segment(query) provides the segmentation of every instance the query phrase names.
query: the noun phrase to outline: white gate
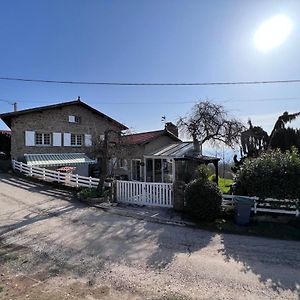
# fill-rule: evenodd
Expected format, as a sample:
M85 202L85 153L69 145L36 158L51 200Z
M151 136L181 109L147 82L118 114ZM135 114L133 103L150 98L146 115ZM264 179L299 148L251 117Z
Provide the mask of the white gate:
M124 181L117 181L117 201L127 203L145 205L152 206L169 207L173 207L173 183L156 183L146 182Z

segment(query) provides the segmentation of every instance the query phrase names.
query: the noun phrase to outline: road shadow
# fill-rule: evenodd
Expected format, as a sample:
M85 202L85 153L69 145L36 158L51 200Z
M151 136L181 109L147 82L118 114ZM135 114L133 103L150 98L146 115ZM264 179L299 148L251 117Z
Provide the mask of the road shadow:
M149 257L147 261L147 265L152 268L157 269L162 269L167 267L173 260L177 254L182 253L190 256L193 252L198 251L205 247L212 241L216 234L212 232L204 231L183 226L165 225L161 225L158 231L157 238L157 246ZM151 231L158 225L156 224L148 223L144 227Z
M41 221L55 217L58 217L75 210L81 209L87 206L77 200L74 193L67 191L54 188L45 184L34 182L6 173L4 174L0 174L0 182L12 187L11 193L3 193L0 189L0 197L6 202L8 207L7 211L1 211L0 216L1 220L7 220L9 224L0 226L0 237L11 231L20 230L28 225ZM18 195L18 189L22 189L31 192L26 196L30 197L36 197L36 204L34 200L29 201L23 198L25 194ZM9 206L10 201L18 209L10 209ZM56 203L58 199L60 203ZM40 194L44 197L39 197Z
M242 264L243 267L241 271L245 273L252 272L258 277L259 281L276 291L285 290L289 290L298 292L300 297L300 243L293 241L289 241L243 236L236 236L228 234L229 235L222 235L222 241L223 247L220 251L226 261L234 260Z
M49 183L50 184L36 181L31 181L13 174L4 173L0 173L0 182L10 185L10 186L18 188L23 189L30 192L37 192L41 194L46 196L59 197L65 200L69 200L74 197L74 192L70 191L71 190L66 190L55 187Z

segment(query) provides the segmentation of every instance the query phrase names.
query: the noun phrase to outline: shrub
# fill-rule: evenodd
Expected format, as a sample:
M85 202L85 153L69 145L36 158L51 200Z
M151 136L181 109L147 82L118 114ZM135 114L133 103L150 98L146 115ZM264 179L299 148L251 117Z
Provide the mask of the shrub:
M195 219L207 221L212 221L216 219L219 215L221 211L222 197L221 191L215 183L211 182L207 179L200 178L193 181L188 184L185 191L186 211L189 215Z
M109 190L105 190L101 193L97 192L96 188L84 188L79 192L80 194L80 195L83 199L92 198L108 197L110 193L110 191Z
M283 153L278 150L262 154L259 158L245 160L237 174L235 180L234 190L235 194L253 196L257 196L263 199L269 197L279 199L300 199L300 156L295 148L290 151Z
M210 174L209 174L210 172L208 166L204 164L202 164L197 168L196 173L197 179L204 180L204 181L209 179L208 178Z

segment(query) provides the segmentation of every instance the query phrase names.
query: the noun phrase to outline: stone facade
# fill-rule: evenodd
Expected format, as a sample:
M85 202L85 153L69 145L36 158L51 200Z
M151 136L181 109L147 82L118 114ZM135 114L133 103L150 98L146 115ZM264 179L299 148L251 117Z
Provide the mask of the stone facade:
M160 149L173 143L174 143L174 139L173 139L167 135L163 135L156 138L145 144L136 145L132 146L135 147L130 156L131 156L127 163L128 163L127 167L128 171L128 178L131 179L132 170L131 169L131 160L134 159L140 159L142 163L142 165L144 165L144 155L150 155L154 152ZM144 167L142 167L141 173L142 177L143 179L144 177Z
M88 134L92 135L92 139L104 134L107 129L112 129L118 131L122 130L117 125L110 121L86 108L76 104L72 105L40 111L32 112L12 117L11 124L12 139L11 142L11 158L18 160L24 160L24 154L62 153L89 153L92 147L85 147L83 138L83 146L64 146L62 142L62 146L25 146L25 131L34 131L38 133L49 133L51 134L55 132L62 133L68 133L82 135ZM69 123L69 116L77 116L81 119L79 123Z

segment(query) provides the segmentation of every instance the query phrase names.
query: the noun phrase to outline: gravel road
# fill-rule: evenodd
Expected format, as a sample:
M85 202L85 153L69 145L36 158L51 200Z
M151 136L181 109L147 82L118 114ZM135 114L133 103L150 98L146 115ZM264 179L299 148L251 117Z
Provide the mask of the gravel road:
M2 246L2 257L10 257L3 250L18 253L14 260L5 259L5 267L9 271L2 276L25 276L30 277L43 272L44 276L34 280L44 283L44 291L61 289L61 298L65 295L85 299L120 299L120 294L122 299L299 299L300 291L300 242L295 242L226 234L220 234L192 228L152 223L116 215L77 202L69 192L2 173L0 177L0 239ZM83 285L91 289L103 288L92 294L71 294L70 285L78 286ZM49 299L40 292L38 299ZM0 285L0 299L5 299ZM107 290L102 293L104 285Z

